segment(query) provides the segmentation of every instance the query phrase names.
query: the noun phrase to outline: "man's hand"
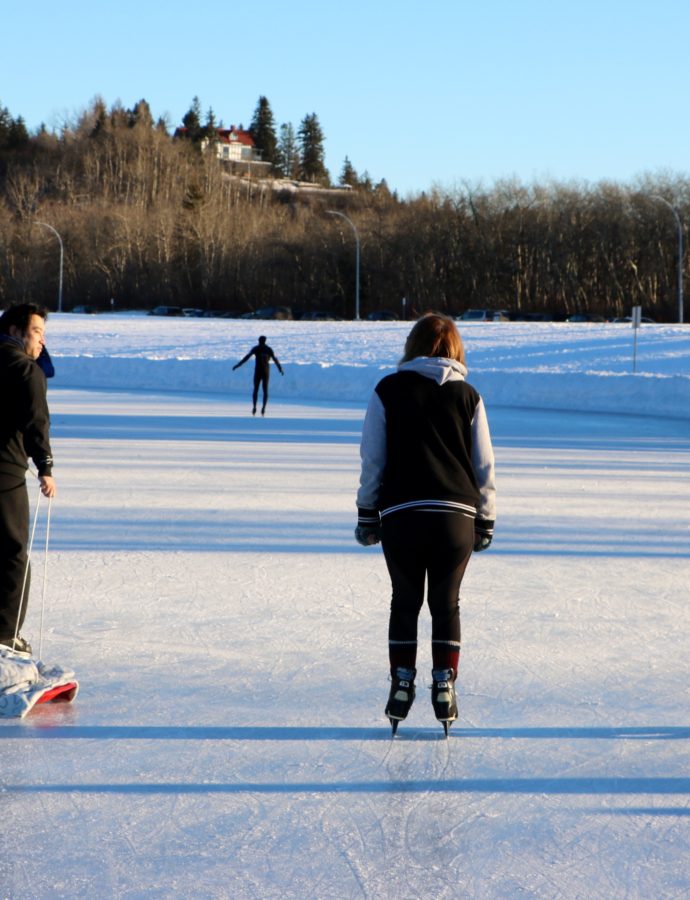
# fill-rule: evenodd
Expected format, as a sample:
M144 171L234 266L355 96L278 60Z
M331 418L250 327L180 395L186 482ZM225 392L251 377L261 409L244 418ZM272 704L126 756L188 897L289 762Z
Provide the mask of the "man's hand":
M41 492L45 497L52 498L56 495L56 485L54 479L50 476L40 476L39 479Z

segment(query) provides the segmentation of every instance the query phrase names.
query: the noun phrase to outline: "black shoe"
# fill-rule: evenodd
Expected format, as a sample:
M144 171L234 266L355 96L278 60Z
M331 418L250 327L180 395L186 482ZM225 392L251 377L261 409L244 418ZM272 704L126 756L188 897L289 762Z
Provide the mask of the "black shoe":
M256 415L256 407L253 407L252 410L252 415Z
M0 647L6 648L14 652L31 656L32 652L31 646L25 639L20 636L0 639Z
M433 669L432 674L433 679L432 690L432 703L435 715L438 720L445 723L449 723L457 719L458 714L456 693L454 682L454 673L452 669Z
M399 666L391 677L392 683L389 698L385 710L385 715L393 722L404 720L407 716L415 698L415 692L414 679L417 671L413 668L408 669Z

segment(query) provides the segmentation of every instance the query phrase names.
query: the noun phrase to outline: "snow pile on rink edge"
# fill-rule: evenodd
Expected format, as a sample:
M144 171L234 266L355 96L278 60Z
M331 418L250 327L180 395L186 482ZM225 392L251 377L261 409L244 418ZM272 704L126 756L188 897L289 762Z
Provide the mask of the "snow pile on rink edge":
M50 317L48 339L57 370L55 387L218 393L241 396L251 389L253 360L234 373L231 366L249 350L259 333L266 333L286 372L284 379L274 370L271 387L274 398L290 401L324 401L365 404L379 378L394 370L411 323L315 323L238 320L169 320L138 316L80 316L64 314ZM690 418L690 329L679 326L646 326L640 329L633 375L633 329L619 325L577 325L522 323L461 325L470 371L469 380L491 405Z

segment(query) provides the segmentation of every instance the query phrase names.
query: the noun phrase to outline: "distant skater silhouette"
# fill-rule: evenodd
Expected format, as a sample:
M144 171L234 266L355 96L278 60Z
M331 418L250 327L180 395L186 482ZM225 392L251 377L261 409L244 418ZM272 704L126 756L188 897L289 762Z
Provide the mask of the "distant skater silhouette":
M255 357L255 365L252 401L252 415L256 414L259 386L262 386L262 401L261 416L265 414L268 397L268 388L270 373L270 365L271 359L275 363L281 375L285 374L271 347L267 345L265 336L260 336L257 344L250 350L248 354L233 367L233 371L239 368L253 356Z

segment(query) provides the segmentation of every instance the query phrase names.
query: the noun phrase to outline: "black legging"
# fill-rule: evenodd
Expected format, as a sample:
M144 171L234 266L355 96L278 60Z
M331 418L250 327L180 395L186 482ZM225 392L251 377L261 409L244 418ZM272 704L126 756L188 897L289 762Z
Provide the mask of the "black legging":
M262 392L263 398L262 409L266 408L268 397L269 372L260 371L258 365L254 374L253 403L253 407L256 409L259 390L260 385L262 388Z
M459 589L474 545L474 519L458 512L428 512L417 509L385 515L382 520L382 546L392 585L392 595L389 625L389 655L392 673L399 666L414 668L416 664L418 618L423 604L425 578L428 582L427 600L432 618L432 664L435 669L451 669L457 674L461 635L459 605Z
M26 611L26 601L29 591L29 576L27 572L27 546L29 534L29 501L25 478L0 474L0 639L5 640L14 637L16 631L22 627ZM23 603L21 593L26 575L26 582Z

